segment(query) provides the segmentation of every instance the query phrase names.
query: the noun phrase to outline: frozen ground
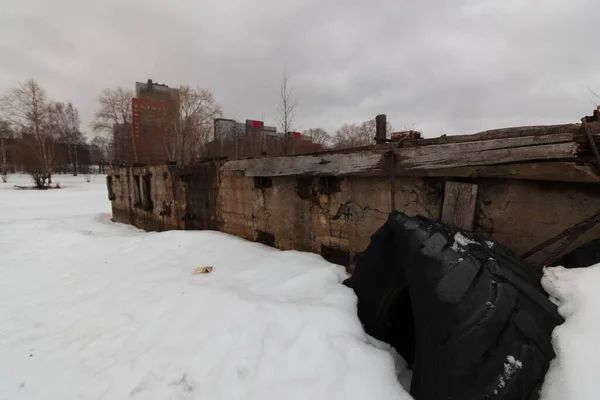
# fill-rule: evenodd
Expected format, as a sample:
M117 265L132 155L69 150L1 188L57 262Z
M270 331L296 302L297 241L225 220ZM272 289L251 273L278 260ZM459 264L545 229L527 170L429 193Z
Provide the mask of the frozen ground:
M29 184L26 176L11 176L8 184L0 184L0 399L211 399L411 399L397 382L396 373L409 378L401 360L373 346L363 331L355 314L355 295L340 284L346 273L312 254L279 251L214 232L182 232L146 233L131 227L110 222L110 207L101 175L88 184L83 177L56 176L63 189L44 191L14 191L13 184ZM543 388L543 400L600 400L600 265L581 270L548 269L542 284L559 305L566 322L555 330L554 343L557 354ZM191 275L197 266L214 266L214 271L207 275Z
M370 344L356 316L354 294L340 284L346 273L315 255L279 251L214 232L182 232L148 233L109 221L110 208L102 176L87 184L82 177L55 176L64 189L44 191L14 191L13 184L27 184L28 178L11 176L8 184L0 184L0 399L293 399L410 399L394 376L403 370L402 362ZM214 271L207 275L192 275L197 266L214 266Z
M586 268L569 270L561 267L547 269L542 283L544 287L559 306L559 313L566 318L566 322L554 330L553 342L557 358L551 363L551 369L547 375L542 394L543 400L600 400L600 264Z

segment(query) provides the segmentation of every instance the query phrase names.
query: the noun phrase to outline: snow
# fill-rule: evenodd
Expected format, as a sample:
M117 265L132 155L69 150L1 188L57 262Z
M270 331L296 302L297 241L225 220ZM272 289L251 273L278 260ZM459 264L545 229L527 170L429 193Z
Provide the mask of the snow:
M595 400L600 399L600 383L597 375L600 370L600 347L599 343L600 333L600 264L586 268L576 269L566 269L562 267L549 268L545 270L542 285L549 294L554 302L559 305L558 311L566 319L565 323L557 327L553 333L553 344L557 357L552 362L542 389L542 400Z
M102 175L87 183L83 177L56 176L63 189L43 191L15 190L11 185L28 183L28 177L12 175L7 183L0 186L0 399L307 399L411 399L396 379L411 381L403 360L386 345L366 336L356 315L356 298L352 291L341 284L347 273L316 255L291 251L283 252L216 232L176 232L148 233L110 221L110 207ZM211 274L191 274L199 266L214 266Z
M455 251L458 252L464 252L466 247L470 244L480 244L475 241L470 239L465 236L460 232L456 232L454 236L454 242L451 248Z

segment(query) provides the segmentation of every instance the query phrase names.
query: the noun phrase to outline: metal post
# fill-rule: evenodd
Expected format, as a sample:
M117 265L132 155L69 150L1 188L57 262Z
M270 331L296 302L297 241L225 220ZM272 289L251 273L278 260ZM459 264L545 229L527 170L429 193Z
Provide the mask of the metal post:
M390 153L391 155L391 207L391 211L393 211L396 209L395 204L395 155L393 142L391 145L392 149Z
M381 114L376 116L375 120L376 124L376 134L375 141L376 139L376 144L383 144L386 142L387 134L387 118L385 114Z

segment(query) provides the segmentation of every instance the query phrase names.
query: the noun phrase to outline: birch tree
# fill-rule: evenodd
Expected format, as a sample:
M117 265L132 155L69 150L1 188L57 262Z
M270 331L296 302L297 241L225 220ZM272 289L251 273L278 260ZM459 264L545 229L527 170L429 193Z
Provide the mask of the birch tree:
M290 142L289 133L296 130L296 116L295 112L298 102L294 95L292 86L289 81L289 75L287 71L284 71L281 79L279 93L279 101L277 109L278 122L283 153L287 155L290 150L289 146Z
M37 187L45 187L47 183L51 183L53 160L52 152L55 139L49 119L50 110L47 92L40 84L33 79L28 79L12 89L0 99L0 115L12 125L19 128L26 136L24 141L30 147L31 153L25 167L31 175Z

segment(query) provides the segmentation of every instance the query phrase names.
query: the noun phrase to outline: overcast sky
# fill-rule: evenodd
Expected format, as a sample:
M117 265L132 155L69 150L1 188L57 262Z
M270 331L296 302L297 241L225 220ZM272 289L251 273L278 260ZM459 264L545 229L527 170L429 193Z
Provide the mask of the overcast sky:
M594 0L225 0L0 0L0 93L30 76L39 81L55 100L72 101L80 109L86 133L96 105L95 100L103 87L125 86L133 89L135 81L153 80L173 86L189 84L210 89L222 105L226 116L240 120L265 118L266 124L275 125L280 76L287 67L299 104L296 111L300 128L322 127L332 133L343 123L359 122L384 112L395 129L412 128L420 130L427 136L464 133L507 126L572 122L591 112L595 100L588 87L600 93L600 55L598 21L599 4Z

